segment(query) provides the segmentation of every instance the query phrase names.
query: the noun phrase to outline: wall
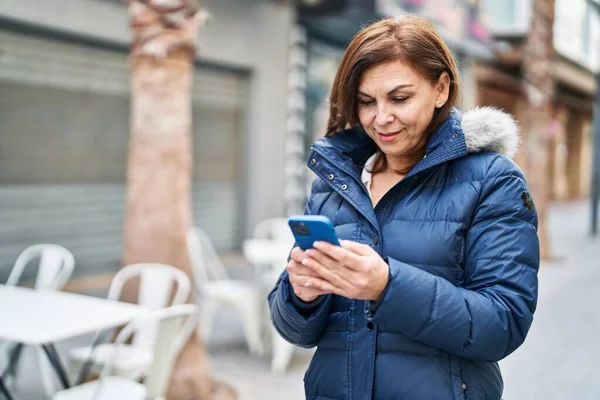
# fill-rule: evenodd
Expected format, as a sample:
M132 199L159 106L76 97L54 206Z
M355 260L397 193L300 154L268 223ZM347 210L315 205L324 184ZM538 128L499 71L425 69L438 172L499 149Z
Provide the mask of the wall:
M551 194L553 200L562 201L567 200L569 196L568 188L567 163L568 154L567 139L567 125L569 114L569 110L563 105L556 104L552 118L558 123L559 128L550 147L549 157L550 163L552 189Z
M246 231L250 230L258 220L283 214L283 179L285 122L287 94L286 86L287 72L288 33L294 19L293 10L289 6L256 0L206 0L201 3L214 16L200 33L200 58L211 62L249 69L252 75L250 94L248 100L247 132L245 140L247 172L246 181ZM128 43L127 10L123 5L102 0L1 0L0 5L0 15L10 19L116 43Z
M600 18L597 12L591 5L587 4L587 0L556 0L555 11L554 38L554 45L557 52L593 72L598 72L600 65Z

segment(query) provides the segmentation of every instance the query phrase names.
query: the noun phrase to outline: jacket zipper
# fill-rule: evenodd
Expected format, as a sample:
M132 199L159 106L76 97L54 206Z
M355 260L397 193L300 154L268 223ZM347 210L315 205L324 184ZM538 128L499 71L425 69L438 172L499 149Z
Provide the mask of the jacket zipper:
M308 167L324 181L337 193L344 199L354 206L360 214L362 214L376 229L378 235L381 235L377 219L374 220L371 218L352 202L347 195L329 180L320 174L311 166ZM341 171L345 173L352 178L355 182L359 184L365 194L369 194L365 186L360 179L356 178L353 173L335 163L325 155L313 148L313 151L318 154L326 160L334 165Z

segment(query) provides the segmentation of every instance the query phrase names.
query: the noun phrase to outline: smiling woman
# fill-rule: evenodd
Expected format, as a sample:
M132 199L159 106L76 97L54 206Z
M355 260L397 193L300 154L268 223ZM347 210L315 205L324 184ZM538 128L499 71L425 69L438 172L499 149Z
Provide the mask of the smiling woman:
M404 171L413 165L402 165L407 156L424 156L427 139L426 130L432 118L431 109L437 109L447 101L449 85L448 73L444 72L438 81L433 85L402 61L391 61L369 67L363 74L359 85L358 98L358 117L367 134L373 139L383 153L391 168L395 171ZM411 82L404 84L400 82Z
M311 250L293 249L287 267L269 296L273 325L286 340L303 347L318 347L305 377L306 398L313 400L501 399L504 386L497 362L518 348L524 341L531 324L537 301L537 273L539 262L536 212L521 171L507 156L515 155L519 132L512 117L496 109L482 108L461 115L455 108L459 93L456 64L446 44L427 21L412 15L381 20L360 31L347 48L339 66L331 91L328 127L324 138L314 143L308 164L317 176L305 211L309 215L324 215L333 222L341 246L317 242Z
M451 79L446 71L442 72L438 80L432 83L403 61L395 60L372 65L364 71L358 85L357 98L357 114L361 125L379 149L369 173L374 173L370 190L374 204L425 155L425 149L429 136L433 116L448 100Z

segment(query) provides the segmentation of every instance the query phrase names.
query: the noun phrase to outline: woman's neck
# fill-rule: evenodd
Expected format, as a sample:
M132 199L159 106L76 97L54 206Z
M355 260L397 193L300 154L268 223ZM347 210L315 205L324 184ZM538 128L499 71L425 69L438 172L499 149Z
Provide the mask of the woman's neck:
M399 156L387 156L386 154L387 167L385 172L398 174L403 176L407 174L423 157L420 153L415 155Z

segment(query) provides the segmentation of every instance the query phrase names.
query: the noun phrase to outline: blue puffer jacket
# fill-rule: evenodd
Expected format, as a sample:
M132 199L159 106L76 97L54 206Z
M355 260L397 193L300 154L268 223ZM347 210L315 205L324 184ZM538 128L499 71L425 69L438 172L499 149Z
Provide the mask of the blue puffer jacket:
M318 347L305 376L306 399L319 400L390 400L501 399L504 383L497 363L522 344L531 325L537 299L539 252L537 233L537 216L523 176L516 164L499 152L515 153L519 133L511 117L497 110L485 108L466 113L462 118L456 111L432 134L426 149L426 156L374 208L359 175L366 160L375 150L374 145L361 128L353 128L316 142L309 159L309 166L317 175L307 206L306 213L325 215L331 219L340 238L371 245L390 265L390 279L379 303L359 301L332 295L322 296L312 303L302 303L294 293L284 272L269 297L272 321L280 334L290 342L303 347Z

